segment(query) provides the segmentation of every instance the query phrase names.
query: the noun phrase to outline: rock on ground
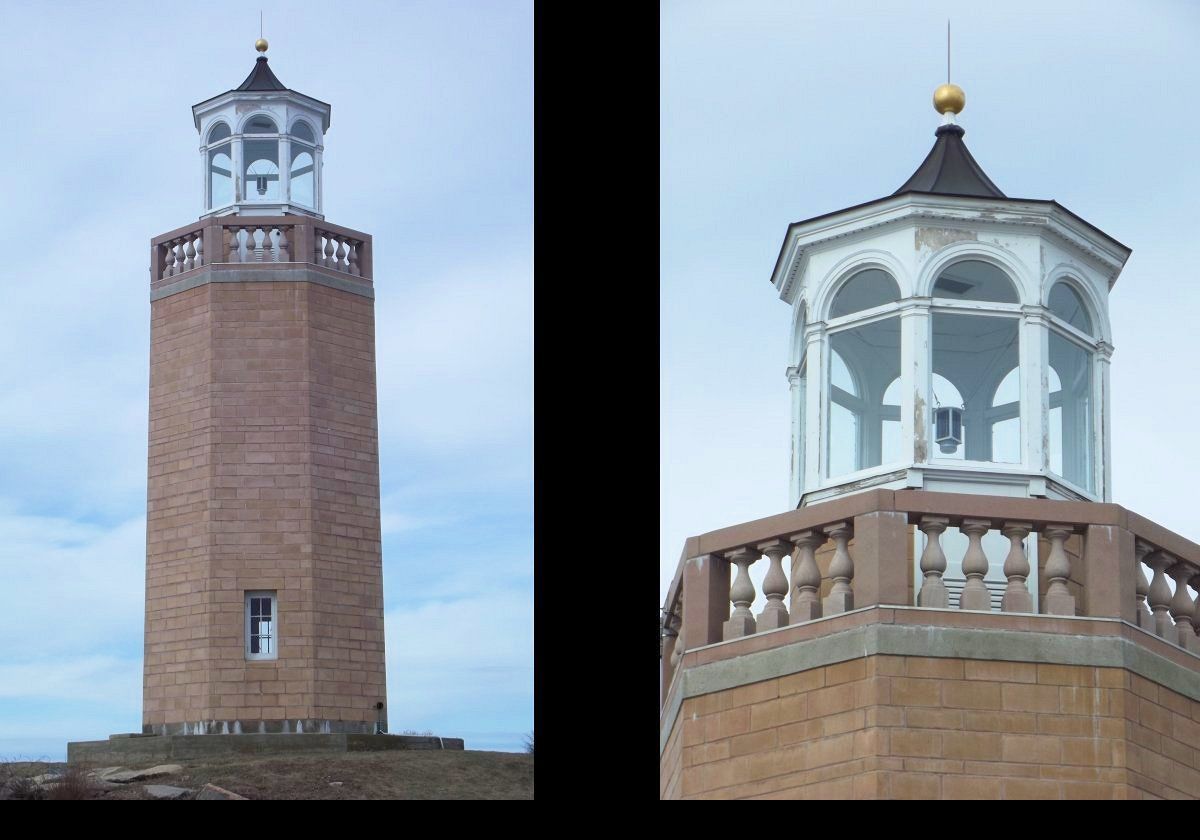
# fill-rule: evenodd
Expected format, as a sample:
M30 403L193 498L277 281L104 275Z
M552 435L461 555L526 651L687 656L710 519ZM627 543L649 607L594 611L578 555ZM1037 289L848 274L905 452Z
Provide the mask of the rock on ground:
M124 770L118 769L101 775L97 772L97 778L103 781L126 783L166 775L172 775L182 772L183 766L175 764L159 765L142 770Z
M205 784L196 798L199 800L247 800L247 797L242 796L233 792L212 784Z
M183 788L167 785L156 785L146 785L144 788L145 792L154 799L165 799L170 800L181 799L195 793L190 789Z

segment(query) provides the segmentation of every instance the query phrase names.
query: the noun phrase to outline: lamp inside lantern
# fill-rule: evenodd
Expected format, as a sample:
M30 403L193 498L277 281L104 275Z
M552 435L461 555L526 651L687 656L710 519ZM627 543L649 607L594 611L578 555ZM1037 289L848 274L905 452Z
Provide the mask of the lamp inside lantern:
M937 407L934 412L935 434L935 440L943 454L954 454L963 441L962 424L963 409L959 407Z

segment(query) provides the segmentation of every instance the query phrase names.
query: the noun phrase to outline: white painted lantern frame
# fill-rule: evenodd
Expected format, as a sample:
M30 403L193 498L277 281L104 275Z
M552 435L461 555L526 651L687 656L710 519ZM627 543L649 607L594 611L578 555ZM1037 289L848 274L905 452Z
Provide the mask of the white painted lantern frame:
M795 506L873 487L926 489L1102 501L1112 500L1109 455L1109 361L1112 351L1107 313L1107 294L1130 251L1054 202L905 194L791 226L773 279L783 298L794 306L791 364L788 369L792 407L791 503ZM1020 443L1012 464L944 457L933 440L933 321L937 314L968 315L1008 322L1016 326L1019 396L1016 402L993 408L990 396L985 402L985 428L1019 413ZM842 431L834 426L833 349L839 335L895 318L899 333L899 451L875 466L849 470L831 469L830 437ZM974 301L933 296L934 285L945 269L965 261L978 261L998 269L1013 285L1018 302ZM897 283L899 299L835 318L829 315L837 294L852 277L869 268L884 271ZM1078 353L1086 362L1086 408L1064 407L1065 391L1051 387L1061 379L1050 363L1052 344L1060 356ZM1085 313L1091 332L1073 325L1050 309L1050 295L1060 283L1070 289ZM1065 458L1051 459L1052 421L1061 427L1069 408L1075 410L1059 450ZM1000 371L981 386L994 391L1004 380Z

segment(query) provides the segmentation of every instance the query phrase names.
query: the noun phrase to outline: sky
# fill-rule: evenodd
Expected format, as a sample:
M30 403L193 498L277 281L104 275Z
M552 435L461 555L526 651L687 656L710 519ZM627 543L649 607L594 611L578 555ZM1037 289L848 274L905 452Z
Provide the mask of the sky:
M203 185L191 105L239 85L253 67L261 6L272 69L286 86L332 104L331 127L325 138L324 201L328 221L373 234L389 728L465 738L468 749L520 750L533 727L532 450L533 23L531 2L402 2L263 0L254 5L212 0L188 18L150 2L0 2L0 90L5 126L0 157L0 421L0 757L65 758L65 742L140 730L146 526L150 239L200 217Z
M1109 298L1115 349L1111 365L1113 501L1200 543L1192 482L1200 472L1200 447L1186 430L1200 409L1200 391L1194 378L1200 285L1193 255L1200 180L1195 141L1200 132L1200 88L1196 87L1195 46L1200 40L1200 5L1188 2L944 2L715 2L688 0L660 6L660 604L676 568L685 537L787 510L790 419L786 377L790 311L769 281L788 223L889 195L909 177L929 151L940 119L930 100L946 74L945 21L953 19L952 80L966 91L965 142L988 176L1009 196L1056 200L1134 251ZM767 563L751 568L760 581Z

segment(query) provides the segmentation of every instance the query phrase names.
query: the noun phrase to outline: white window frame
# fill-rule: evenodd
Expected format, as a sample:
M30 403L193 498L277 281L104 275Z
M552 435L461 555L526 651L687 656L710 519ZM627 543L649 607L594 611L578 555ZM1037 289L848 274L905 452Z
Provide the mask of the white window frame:
M276 591L246 591L244 601L244 645L246 660L274 660L278 659L279 629L278 600ZM271 650L267 653L251 653L251 598L269 598L271 603L271 632L268 638L272 639Z

